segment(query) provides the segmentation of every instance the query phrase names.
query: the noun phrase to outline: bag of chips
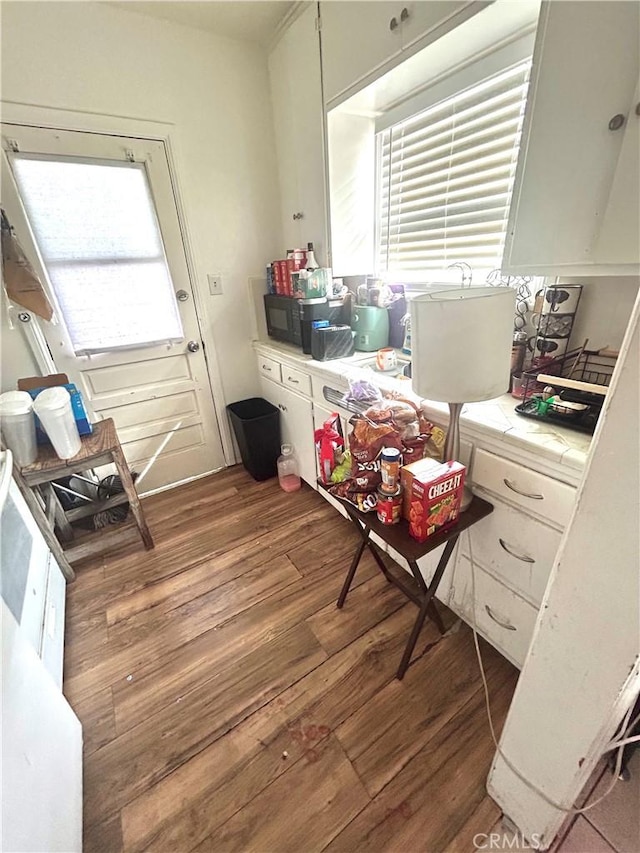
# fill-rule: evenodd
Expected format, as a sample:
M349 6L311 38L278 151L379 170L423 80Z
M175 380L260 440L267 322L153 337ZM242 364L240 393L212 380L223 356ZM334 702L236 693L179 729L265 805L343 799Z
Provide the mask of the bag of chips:
M364 512L376 509L376 491L381 482L380 459L383 448L396 448L402 453L403 465L423 457L425 453L425 448L431 434L432 426L425 418L421 410L413 403L405 399L381 399L363 413L354 415L350 420L351 430L348 443L352 461L350 477L329 489L335 496L348 500Z

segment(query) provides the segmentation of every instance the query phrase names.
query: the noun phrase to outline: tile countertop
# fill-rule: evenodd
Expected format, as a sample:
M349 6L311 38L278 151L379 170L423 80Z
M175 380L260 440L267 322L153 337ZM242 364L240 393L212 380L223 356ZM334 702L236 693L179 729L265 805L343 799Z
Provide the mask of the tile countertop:
M581 478L592 436L548 422L538 422L521 416L514 411L519 402L508 393L492 401L466 404L463 409L460 424L462 437L476 442L480 439L484 447L570 484L577 485ZM418 397L410 390L410 382L386 377L361 363L375 357L375 353L357 353L349 358L320 362L313 359L294 346L273 341L253 341L257 352L304 369L309 373L325 379L339 390L345 390L349 378L366 378L382 390L396 391L417 401ZM448 405L439 402L423 400L422 405L427 417L445 428L448 421Z

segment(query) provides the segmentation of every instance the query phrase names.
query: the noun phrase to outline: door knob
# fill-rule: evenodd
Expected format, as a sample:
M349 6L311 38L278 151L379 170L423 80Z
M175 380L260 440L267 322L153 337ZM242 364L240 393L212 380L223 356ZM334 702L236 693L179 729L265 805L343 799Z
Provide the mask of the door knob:
M184 290L181 289L176 292L176 296L179 301L183 302L188 300L189 296L188 292Z
M193 353L199 351L200 347L200 343L198 341L192 340L188 342L187 347L188 351Z
M624 115L619 113L613 116L609 122L608 126L610 131L615 131L620 129L625 123L626 119Z

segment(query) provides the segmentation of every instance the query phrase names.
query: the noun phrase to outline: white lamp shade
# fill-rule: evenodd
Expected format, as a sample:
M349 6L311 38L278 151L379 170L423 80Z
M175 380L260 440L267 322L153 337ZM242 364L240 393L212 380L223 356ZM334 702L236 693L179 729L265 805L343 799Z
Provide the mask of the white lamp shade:
M516 291L508 287L469 287L426 294L411 299L412 377L412 389L423 398L449 403L477 402L496 398L508 391Z

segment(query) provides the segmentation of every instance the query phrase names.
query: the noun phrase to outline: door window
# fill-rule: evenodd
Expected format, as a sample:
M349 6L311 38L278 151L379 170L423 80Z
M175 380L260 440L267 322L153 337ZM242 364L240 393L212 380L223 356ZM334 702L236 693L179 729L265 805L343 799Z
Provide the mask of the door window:
M72 157L13 154L9 158L33 234L75 353L79 355L182 340L184 335L152 196L144 164Z

